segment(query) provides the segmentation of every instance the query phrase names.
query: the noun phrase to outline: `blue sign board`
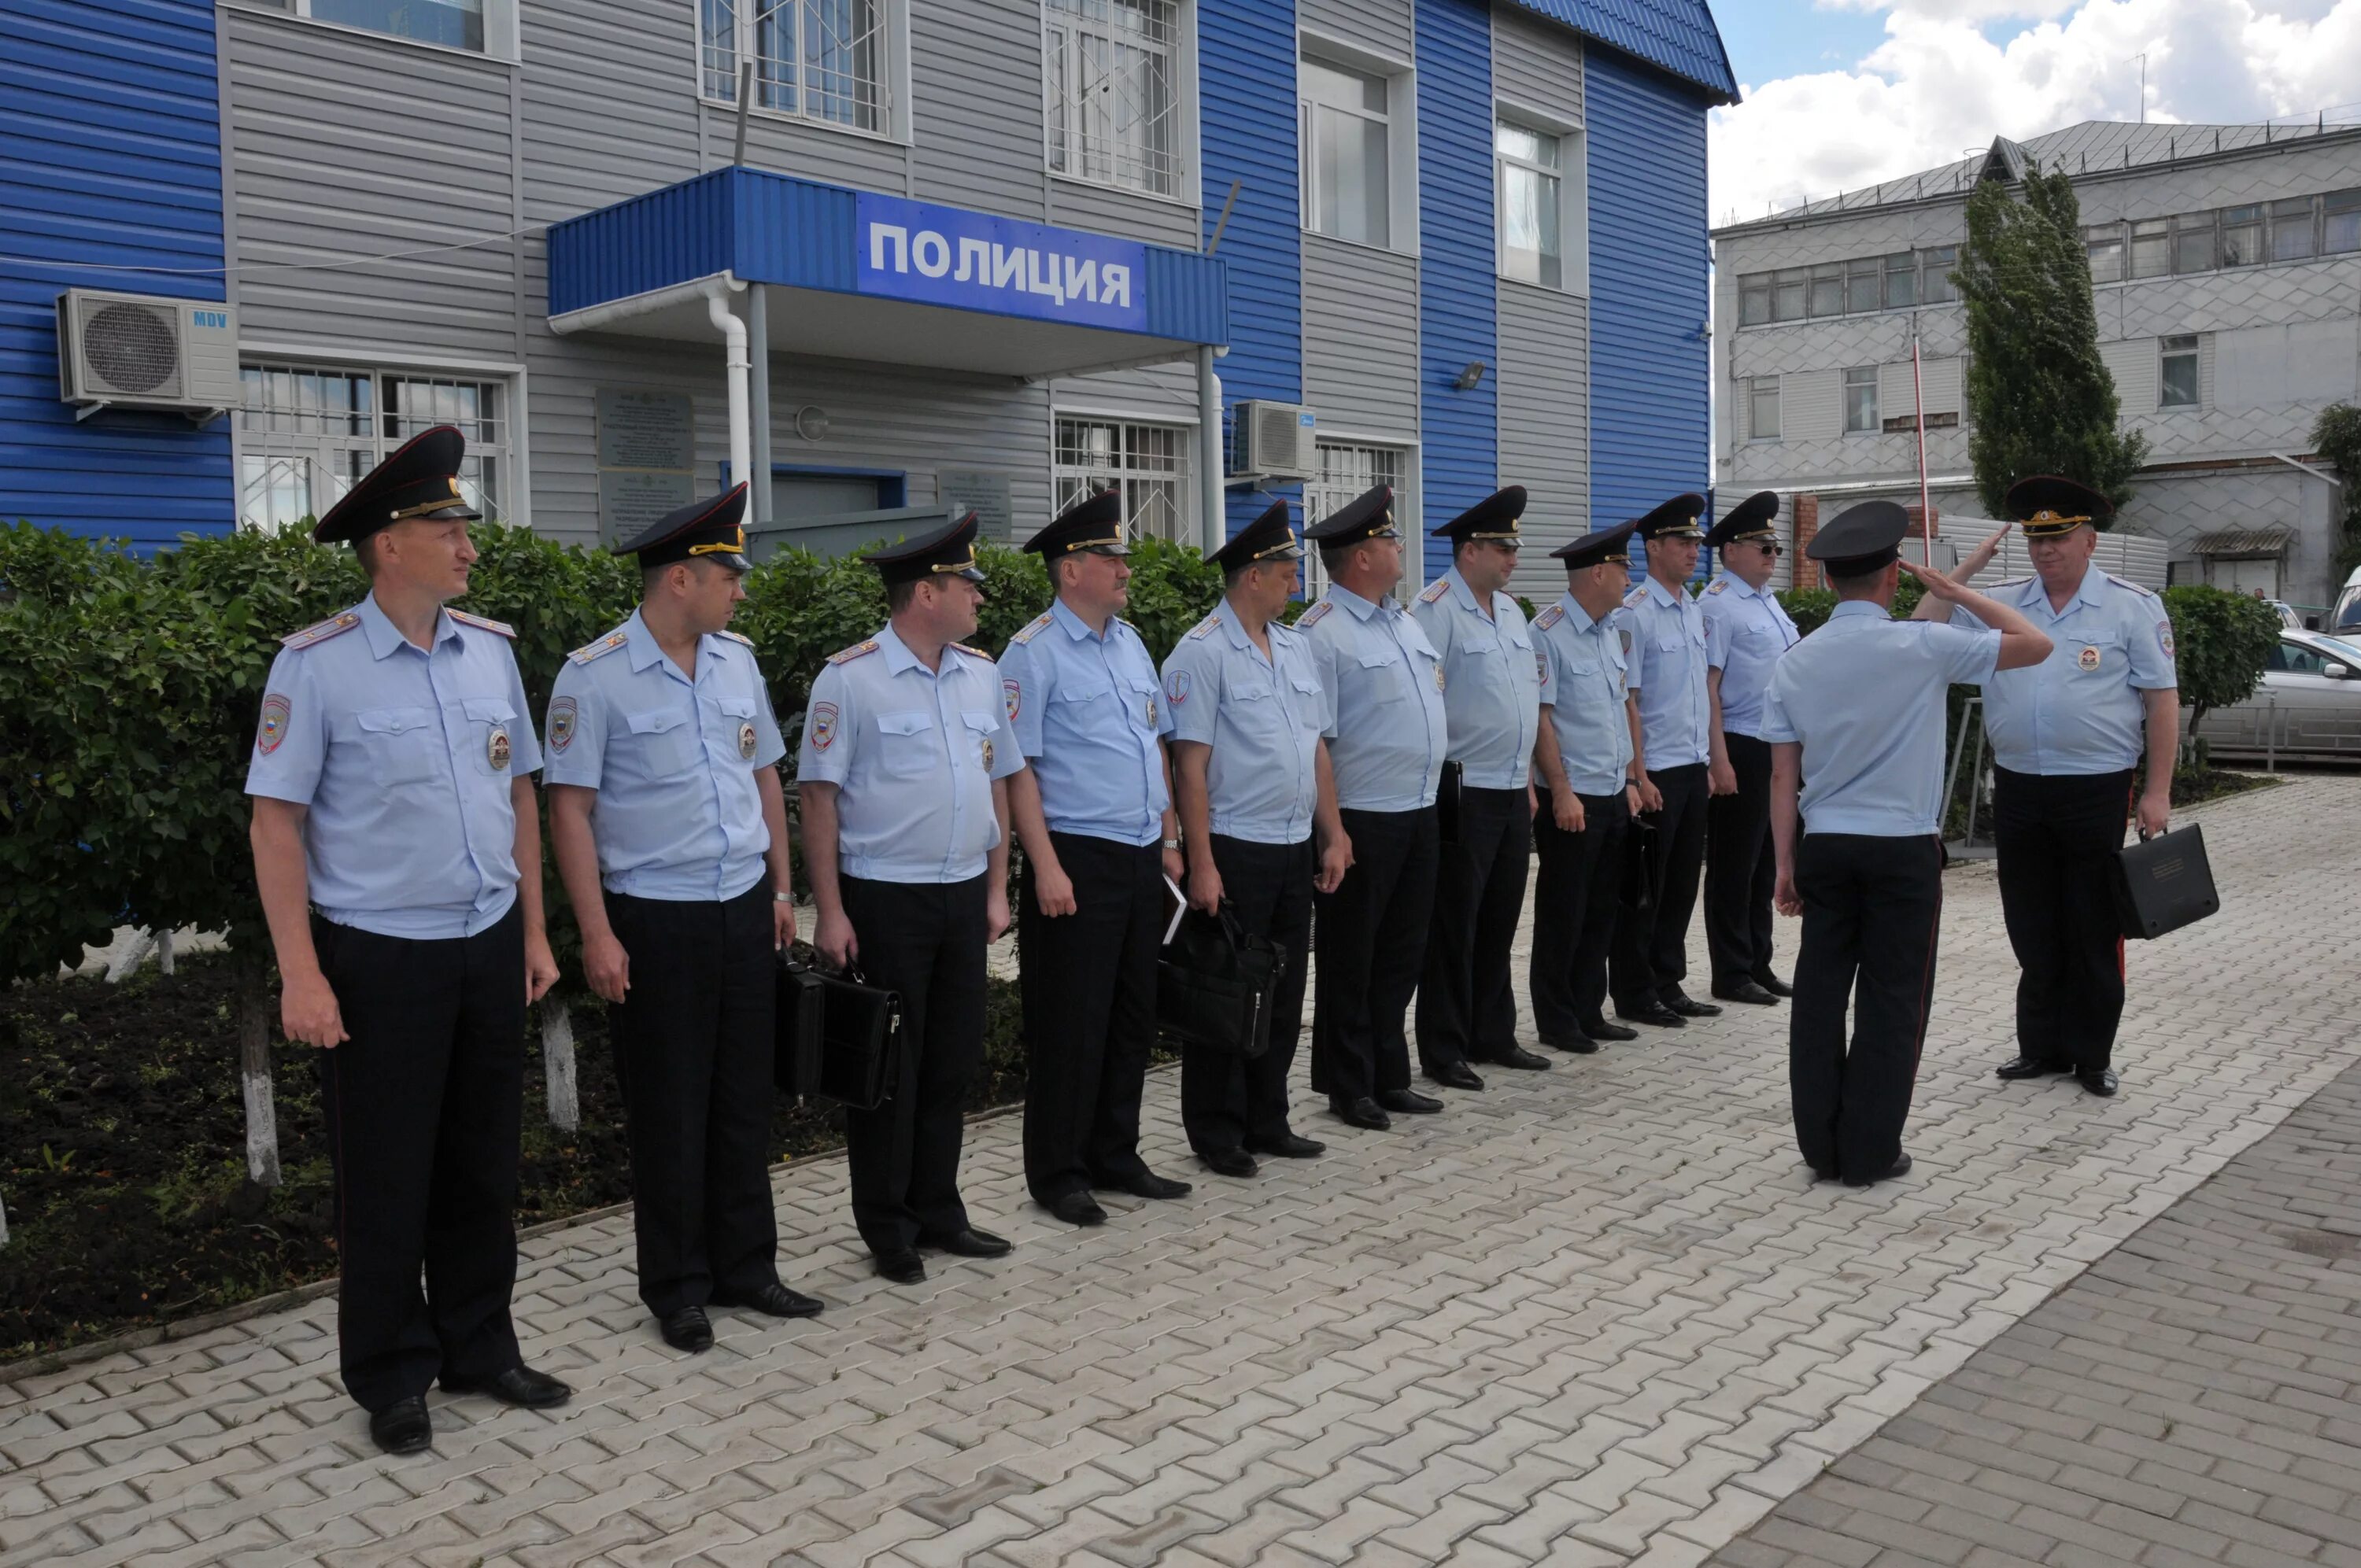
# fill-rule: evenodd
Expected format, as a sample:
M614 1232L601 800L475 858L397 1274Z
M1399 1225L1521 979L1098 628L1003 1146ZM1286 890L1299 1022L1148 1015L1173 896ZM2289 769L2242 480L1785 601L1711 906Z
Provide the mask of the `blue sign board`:
M1148 248L1144 244L862 192L857 203L858 292L882 297L1131 332L1147 331L1148 315L1144 300Z

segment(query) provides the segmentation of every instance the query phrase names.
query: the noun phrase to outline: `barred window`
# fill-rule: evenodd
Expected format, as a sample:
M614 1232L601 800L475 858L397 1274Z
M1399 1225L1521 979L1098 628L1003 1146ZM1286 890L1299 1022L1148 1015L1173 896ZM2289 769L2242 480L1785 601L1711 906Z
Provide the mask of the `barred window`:
M884 82L886 0L699 0L702 91L707 99L735 104L743 60L754 63L754 108L869 131L884 129Z
M1061 510L1093 491L1118 487L1123 490L1126 537L1189 540L1196 537L1190 503L1190 450L1193 433L1181 427L1062 416L1057 421L1053 510Z
M1397 527L1408 534L1400 498L1408 464L1407 452L1398 447L1319 443L1319 477L1306 483L1303 493L1303 523L1307 529L1379 484L1396 491ZM1303 564L1303 597L1310 601L1324 594L1328 582L1317 547L1308 547ZM1406 599L1420 587L1415 576L1419 554L1414 543L1405 544L1408 570L1397 589L1397 597Z
M1049 165L1052 171L1077 179L1162 195L1177 194L1180 187L1181 14L1178 0L1046 0L1044 14L1045 75L1049 118Z
M234 425L241 527L273 532L314 520L402 442L436 424L456 424L467 439L458 485L469 502L489 521L504 516L511 439L504 382L283 365L247 365L241 368L242 397Z

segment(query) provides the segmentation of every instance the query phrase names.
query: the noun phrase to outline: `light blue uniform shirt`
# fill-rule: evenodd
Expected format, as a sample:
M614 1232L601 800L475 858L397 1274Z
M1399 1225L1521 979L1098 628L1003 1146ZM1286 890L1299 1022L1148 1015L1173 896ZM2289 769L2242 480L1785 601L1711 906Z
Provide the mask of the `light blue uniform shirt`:
M1541 656L1514 598L1505 592L1494 593L1489 618L1455 566L1421 593L1411 613L1444 661L1449 760L1461 763L1464 785L1487 789L1523 789L1529 782L1532 759L1539 735Z
M1413 811L1433 805L1449 745L1442 658L1410 613L1389 598L1378 605L1332 583L1322 601L1304 613L1296 626L1309 640L1321 683L1329 696L1328 729L1332 768L1340 808L1389 813Z
M1034 762L1047 824L1051 830L1144 846L1160 841L1170 800L1159 738L1172 730L1155 664L1138 633L1119 617L1111 620L1102 636L1060 601L1013 637L998 665L1005 712L1025 757Z
M1685 588L1672 591L1652 576L1628 594L1618 614L1630 635L1627 682L1637 690L1645 763L1652 770L1707 762L1710 757L1710 714L1707 691L1708 647L1703 610Z
M1162 678L1175 740L1206 743L1210 828L1215 834L1264 844L1295 844L1310 836L1316 796L1316 749L1329 722L1327 699L1306 637L1275 620L1266 627L1270 657L1257 651L1227 598L1180 641L1165 663Z
M1724 732L1760 739L1763 729L1763 696L1775 662L1800 636L1784 609L1769 588L1757 589L1726 570L1708 586L1699 602L1707 631L1708 666L1722 672L1719 692Z
M1780 658L1766 696L1764 740L1801 743L1801 810L1806 832L1907 838L1935 834L1939 825L1948 685L1989 680L1995 668L2002 635L1993 630L1892 619L1885 607L1860 600L1839 602L1826 624Z
M1598 796L1620 792L1629 782L1626 772L1632 756L1625 689L1626 657L1614 615L1594 621L1570 592L1535 617L1532 630L1544 658L1539 701L1546 707L1567 782L1577 795Z
M956 643L945 646L937 670L929 670L889 625L872 640L831 657L814 684L799 754L798 778L837 784L839 866L843 874L865 880L937 885L965 882L985 873L988 853L1002 840L990 785L1026 766L1017 736L1009 721L994 662L979 652Z
M554 683L545 727L546 782L598 790L591 823L604 888L627 896L677 902L728 900L760 882L770 840L754 773L775 764L785 750L751 643L732 633L706 634L698 642L694 683L665 654L636 609L622 627L570 655Z
M430 653L406 641L371 598L291 640L274 660L245 792L307 806L303 833L311 902L330 921L399 938L444 939L472 936L496 924L513 905L518 880L511 782L543 765L509 639L475 618L439 613Z
M1996 586L1990 597L2020 610L2054 641L2053 652L2039 665L1999 673L1983 683L1983 719L1997 766L2017 773L2056 775L2092 775L2134 769L2144 753L2146 691L2178 686L2170 620L2158 596L2092 566L2062 611L2053 611L2038 576ZM1964 609L1953 610L1953 624L1976 624Z

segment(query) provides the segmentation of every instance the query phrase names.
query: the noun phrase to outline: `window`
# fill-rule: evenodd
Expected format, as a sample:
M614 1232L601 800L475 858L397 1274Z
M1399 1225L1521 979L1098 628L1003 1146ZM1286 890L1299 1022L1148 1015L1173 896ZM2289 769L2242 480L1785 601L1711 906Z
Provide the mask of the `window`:
M703 94L718 102L735 103L742 60L754 62L754 108L867 131L883 129L885 0L698 0Z
M1794 269L1781 271L1773 275L1774 302L1774 319L1782 323L1805 319L1807 275L1805 269Z
M1872 258L1848 262L1846 269L1846 310L1849 314L1873 312L1879 309L1882 294L1882 266L1879 258Z
M2263 260L2263 209L2258 204L2224 208L2221 214L2219 254L2220 264L2224 268L2256 264Z
M1920 252L1923 269L1922 302L1929 305L1952 302L1958 298L1953 283L1952 275L1957 258L1957 247L1943 247Z
M2178 274L2202 273L2215 269L2216 214L2208 212L2175 218L2173 228L2173 270Z
M2147 279L2169 275L2171 271L2170 223L2169 219L2135 221L2131 225L2131 276L2136 279Z
M514 0L251 0L257 4L294 16L447 48L513 58Z
M494 521L504 516L509 441L504 384L494 381L272 365L248 365L241 369L242 396L234 428L239 481L240 526L272 532L317 517L404 441L434 424L456 424L467 437L459 486L474 508Z
M1539 130L1503 118L1495 125L1501 277L1554 288L1578 288L1581 280L1580 258L1573 253L1582 231L1579 220L1581 137Z
M1162 195L1175 195L1181 190L1182 16L1178 0L1047 0L1044 9L1049 169L1072 178Z
M2123 277L2124 249L2123 230L2120 223L2087 226L2084 231L2084 241L2091 279L2094 284L2120 281Z
M2275 261L2309 259L2317 253L2313 217L2313 203L2309 197L2271 203L2270 207L2271 259Z
M1844 277L1845 269L1841 262L1815 265L1810 271L1809 314L1815 318L1839 315L1845 312Z
M1918 301L1916 259L1913 252L1902 252L1884 257L1884 308L1889 309L1906 309L1915 307Z
M1401 515L1400 499L1408 454L1401 448L1364 445L1333 444L1323 442L1318 444L1319 477L1306 483L1303 494L1303 517L1306 529L1377 485L1387 485L1396 491L1397 528L1406 534L1413 533ZM1318 548L1308 547L1304 560L1303 596L1308 601L1324 591L1327 584ZM1411 567L1396 591L1404 597L1416 590L1416 544L1404 541Z
M1777 376L1754 378L1746 383L1748 390L1748 439L1754 441L1775 441L1781 438L1780 379Z
M1341 239L1380 247L1390 245L1390 82L1385 78L1306 56L1299 61L1299 93L1303 157L1303 225L1312 231Z
M1770 274L1754 274L1741 279L1741 305L1740 324L1743 326L1763 324L1773 321L1773 292Z
M2159 408L2194 408L2200 405L2200 361L2199 338L2194 334L2164 337L2159 340Z
M1123 492L1126 538L1195 539L1194 516L1189 504L1189 452L1194 434L1184 428L1062 416L1056 422L1053 513L1092 491L1119 486Z
M1848 433L1878 433L1881 428L1878 411L1878 369L1874 367L1849 368L1844 372L1843 391L1845 416L1845 429Z
M2323 254L2339 254L2361 250L2361 188L2329 194L2323 199L2323 216L2321 250Z

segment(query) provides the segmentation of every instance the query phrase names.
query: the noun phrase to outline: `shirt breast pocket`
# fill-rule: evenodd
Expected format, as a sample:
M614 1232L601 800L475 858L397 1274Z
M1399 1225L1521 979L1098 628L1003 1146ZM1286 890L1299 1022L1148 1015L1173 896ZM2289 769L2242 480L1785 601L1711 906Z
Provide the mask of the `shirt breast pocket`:
M988 710L969 710L961 712L962 722L969 737L969 743L980 764L988 771L994 762L995 743L993 739L999 726L1001 715Z
M1398 701L1405 695L1405 685L1402 674L1398 667L1403 663L1403 655L1391 648L1362 652L1357 661L1362 673L1362 685L1372 700L1381 703Z
M925 777L941 764L943 749L936 734L933 716L922 710L881 714L877 721L881 739L881 764L886 776L911 781Z
M439 774L435 759L441 738L434 730L435 711L423 707L375 709L355 714L357 736L371 782L383 786L396 786L430 781Z
M515 710L505 698L463 698L463 709L467 720L476 772L483 777L507 777L511 773Z
M722 733L730 753L751 765L759 744L759 729L755 722L757 705L752 696L725 696L715 698L715 707L722 719Z
M650 777L668 778L687 771L692 761L695 737L691 729L689 715L674 707L625 715L625 722L631 738L631 748Z

